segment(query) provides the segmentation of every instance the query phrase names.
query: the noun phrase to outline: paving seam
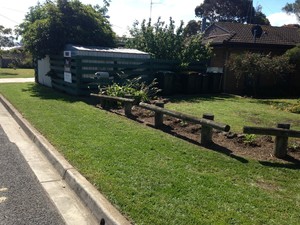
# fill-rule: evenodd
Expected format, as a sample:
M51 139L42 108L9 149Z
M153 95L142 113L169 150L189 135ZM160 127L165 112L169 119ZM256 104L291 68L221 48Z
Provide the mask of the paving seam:
M131 224L109 201L89 182L53 147L21 114L15 109L11 103L0 94L0 101L10 114L24 131L28 136L35 144L38 148L46 157L58 172L61 177L70 187L81 200L89 209L97 219L100 225L129 225Z

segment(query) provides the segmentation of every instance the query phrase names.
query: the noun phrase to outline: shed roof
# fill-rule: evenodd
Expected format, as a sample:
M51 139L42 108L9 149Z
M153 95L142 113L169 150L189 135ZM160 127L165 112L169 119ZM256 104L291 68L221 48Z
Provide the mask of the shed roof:
M150 54L136 49L118 48L112 48L93 46L80 46L67 44L65 48L66 51L70 51L72 52L72 56L78 55L93 56L98 56L117 57L130 57L128 58L134 57L132 58L141 57L150 57Z
M234 44L252 44L275 45L294 46L300 43L300 29L293 27L276 27L261 25L263 32L260 38L256 38L254 42L254 36L252 33L253 24L246 24L227 22L217 22L209 26L204 33L204 38L205 42L209 42L213 45L230 43Z

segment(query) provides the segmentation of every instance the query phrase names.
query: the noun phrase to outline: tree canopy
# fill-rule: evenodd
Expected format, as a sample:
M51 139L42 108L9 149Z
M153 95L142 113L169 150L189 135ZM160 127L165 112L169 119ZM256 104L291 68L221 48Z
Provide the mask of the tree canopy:
M268 20L264 14L260 10L256 10L252 5L252 1L246 0L204 0L204 2L195 8L195 13L197 17L204 17L208 19L210 23L221 21L235 22L244 23L254 23L264 25L268 25L270 24Z
M3 47L9 47L14 46L14 39L12 35L12 30L9 28L5 28L4 26L0 25L0 48Z
M297 0L293 3L288 3L284 6L286 7L283 7L283 11L284 11L290 14L295 14L297 17L298 21L300 21L300 0Z
M98 6L84 5L78 0L58 0L54 1L48 0L43 4L38 3L36 6L30 8L30 10L27 14L23 23L19 27L19 32L22 36L24 45L32 54L34 58L42 58L48 54L55 54L62 50L65 44L84 45L105 46L110 47L115 45L114 41L115 35L105 15L107 10ZM105 1L105 8L109 2L109 1Z
M145 19L140 25L137 21L130 30L130 33L132 37L126 44L127 47L134 48L151 53L153 54L156 59L160 59L175 60L181 62L181 65L187 65L193 62L198 62L202 60L207 60L210 56L210 48L202 44L202 38L200 34L192 35L194 31L186 31L189 30L194 30L190 28L184 29L183 21L176 29L175 24L171 17L168 24L160 20L160 17L157 22L152 25L150 19L147 23ZM191 24L195 24L193 21Z

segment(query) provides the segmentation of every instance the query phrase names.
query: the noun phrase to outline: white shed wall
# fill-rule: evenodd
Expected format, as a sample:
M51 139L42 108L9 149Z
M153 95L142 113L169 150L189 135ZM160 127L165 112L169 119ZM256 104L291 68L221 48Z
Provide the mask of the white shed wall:
M48 56L47 55L44 59L38 60L38 82L43 85L50 87L52 87L51 77L45 75L50 71L50 57Z

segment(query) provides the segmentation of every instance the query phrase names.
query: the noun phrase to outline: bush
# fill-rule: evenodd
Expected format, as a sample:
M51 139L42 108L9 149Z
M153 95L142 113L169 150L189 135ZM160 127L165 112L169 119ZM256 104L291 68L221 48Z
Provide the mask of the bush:
M264 54L246 52L246 53L239 55L234 56L230 58L230 59L226 64L229 70L233 72L235 76L237 81L237 85L238 85L242 76L243 76L248 80L248 84L252 90L253 93L256 97L257 93L258 83L261 76L267 77L273 84L272 86L280 85L279 83L285 81L285 76L293 72L295 67L294 65L290 63L290 58L286 55L279 56L263 55Z
M115 83L109 86L107 86L105 91L102 91L100 87L100 93L102 94L106 94L110 96L125 97L130 97L134 98L137 102L148 102L152 99L156 98L158 93L162 90L157 88L157 83L155 78L148 86L145 82L141 82L141 77L137 77L139 78L134 78L130 80L128 79L123 85Z

